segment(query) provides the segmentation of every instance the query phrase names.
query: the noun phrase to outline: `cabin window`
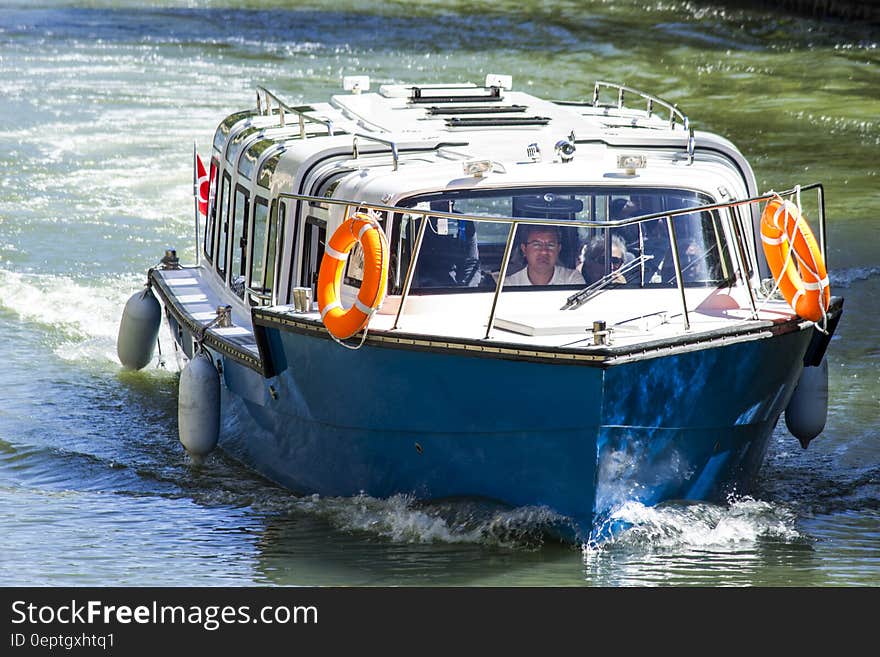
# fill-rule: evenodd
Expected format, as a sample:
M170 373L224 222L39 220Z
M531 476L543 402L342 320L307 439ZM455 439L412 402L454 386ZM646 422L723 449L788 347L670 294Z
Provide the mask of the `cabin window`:
M234 136L226 147L226 159L229 164L234 165L240 150L243 144L247 139L249 137L260 130L252 125L243 129Z
M213 262L213 248L215 236L215 230L218 200L217 193L217 174L219 162L216 157L211 159L209 175L209 181L208 210L205 221L203 252L205 257L208 262Z
M281 153L280 153L267 158L260 167L257 179L257 184L269 190L272 177L281 157Z
M553 235L538 235L541 239L530 240L529 234L539 225L519 224L507 270L506 284L526 284L529 241L540 251L552 251L556 266L566 269L553 282L579 288L625 267L624 272L612 282L630 286L676 285L675 274L666 219L608 228L564 225L571 220L601 222L709 204L711 197L686 190L614 188L544 188L516 190L487 190L437 193L408 200L404 206L457 214L506 216L558 221L560 225L548 228ZM429 216L421 250L413 276L412 290L424 292L494 288L499 275L510 224ZM718 286L732 281L734 275L729 248L719 212L697 212L674 218L674 225L684 284ZM401 292L422 218L418 215L399 214L392 237L392 255L389 287L392 294Z
M236 185L232 227L229 239L232 245L229 282L230 286L236 294L243 297L245 284L245 257L247 246L247 221L249 206L249 193L242 185Z
M266 261L266 249L269 211L268 200L256 195L254 205L252 236L252 246L250 252L250 273L249 280L250 300L253 305L261 304L261 300L264 300L265 292L263 284L264 274L264 265Z
M673 220L676 237L676 244L683 282L687 285L719 285L731 282L734 276L731 254L728 247L719 212L715 210L677 216ZM658 219L629 227L627 244L631 251L652 257L641 271L643 277L642 284L676 285L667 219ZM626 216L682 209L712 202L708 197L690 192L667 191L662 195L630 197L625 204L619 203L612 211L612 218L616 218L614 209L621 208L619 212Z
M251 144L239 158L238 169L240 174L249 180L254 180L257 165L265 152L276 144L275 139L261 139ZM268 185L263 186L268 187Z
M221 214L219 224L221 231L217 253L216 264L217 271L224 280L226 276L226 264L227 260L226 256L228 243L229 229L228 223L231 193L231 178L229 172L224 172L222 184L222 192L220 200L220 210Z
M435 290L467 288L495 288L495 283L491 271L495 267L499 268L510 225L488 223L429 216L412 284L412 290ZM403 215L392 238L392 250L390 276L392 293L398 294L402 291L407 269L412 258L412 249L418 234L422 220L419 215Z
M257 113L253 110L244 110L230 115L223 120L216 131L214 136L213 145L216 151L222 153L224 149L227 138L235 124L242 120L255 115Z
M264 290L270 302L274 291L277 266L276 254L283 252L283 238L287 212L287 206L286 202L273 201L267 233L267 254L266 258ZM291 243L296 243L295 232Z
M364 257L363 250L359 244L355 244L349 253L346 263L343 280L346 284L359 288L362 284L364 272Z
M365 262L364 254L360 244L356 242L349 252L346 262L343 274L343 283L357 288L361 288L364 276ZM387 235L387 224L386 217L384 212L377 212L373 214ZM393 271L393 264L389 267L389 271Z
M316 291L318 272L323 257L326 240L326 221L310 215L305 219L303 238L303 258L301 272L301 286L312 288L312 298L316 299Z

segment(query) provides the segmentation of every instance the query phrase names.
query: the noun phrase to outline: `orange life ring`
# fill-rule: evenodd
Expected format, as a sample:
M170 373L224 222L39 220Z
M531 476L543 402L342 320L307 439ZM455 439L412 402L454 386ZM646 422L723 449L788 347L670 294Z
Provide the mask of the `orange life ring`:
M763 249L774 279L779 280L779 289L792 308L800 317L814 321L822 319L830 304L830 287L825 264L816 240L809 226L793 203L774 198L767 203L761 218L761 236Z
M325 248L319 271L317 287L317 299L323 323L332 335L341 340L352 336L367 325L371 316L381 304L385 294L388 271L388 246L386 236L377 222L366 214L358 213L343 222L334 233ZM340 301L341 281L350 250L358 243L362 246L364 257L364 267L362 283L354 305L344 310Z

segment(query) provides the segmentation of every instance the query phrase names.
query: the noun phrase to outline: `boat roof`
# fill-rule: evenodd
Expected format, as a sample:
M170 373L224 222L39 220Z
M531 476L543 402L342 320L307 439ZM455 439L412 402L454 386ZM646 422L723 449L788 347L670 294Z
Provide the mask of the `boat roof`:
M371 92L367 77L343 79L343 91L325 101L293 106L262 86L256 89L256 108L231 114L218 127L214 140L214 153L251 184L266 189L269 195L311 194L354 202L394 207L419 195L471 190L503 190L555 187L661 188L694 191L714 201L749 198L759 193L752 169L738 149L728 140L712 132L694 131L686 114L673 103L623 85L601 81L594 84L591 98L581 102L551 101L514 88L509 76L488 75L485 84L383 84ZM333 205L324 218L330 231L345 219L346 207ZM753 227L759 220L756 207L748 207ZM755 251L754 231L747 231L750 253ZM298 239L294 224L289 224L287 239ZM282 254L283 266L289 268L292 254Z
M545 156L553 154L556 141L574 136L573 141L618 140L623 136L638 130L640 142L677 147L686 152L689 133L680 122L672 123L656 114L625 108L555 103L521 91L500 90L496 92L472 85L418 87L403 85L382 85L377 93L333 95L331 105L363 130L396 134L403 140L417 138L450 142L467 142L474 152L488 147L496 160L514 160L527 158L526 145L536 142Z
M328 128L326 137L343 132L363 138L362 146L372 141L400 147L405 144L432 143L447 145L446 157L489 157L494 161L549 160L560 157L557 149L561 141L569 141L577 146L590 143L622 148L662 148L677 152L690 162L696 149L716 151L735 161L742 169L751 170L740 152L731 142L717 134L692 129L688 118L676 105L632 88L608 82L595 82L592 100L580 102L550 101L525 92L488 84L498 77L489 75L486 87L470 83L443 85L382 84L376 92L362 91L356 87L348 93L332 95L330 102L291 107L263 88L266 113L273 114L272 101L309 123L322 123Z
M248 122L266 138L285 146L288 153L277 174L286 169L290 175L308 159L328 152L350 150L356 168L370 167L373 194L399 196L401 176L376 187L378 179L406 164L411 176L420 165L430 164L432 181L424 186L436 188L437 176L445 177L450 188L458 177L472 186L475 176L462 173L462 162L482 163L487 172L504 172L504 184L518 186L530 182L568 184L590 180L606 184L670 185L670 181L683 181L682 168L700 160L700 188L727 186L733 195L744 196L756 193L753 173L747 161L732 143L716 133L692 130L688 117L674 104L623 85L597 81L591 100L580 102L550 101L526 92L512 90L510 78L497 85L498 76L489 75L484 86L468 83L433 85L382 84L375 93L364 89L370 84L365 77L358 78L363 86L347 84L348 92L332 95L329 101L293 107L262 87L258 89L257 116L251 116ZM650 171L639 171L639 180L620 175L630 157L645 167L645 158L651 158ZM558 163L572 160L580 166L543 168L533 165ZM409 193L423 186L408 176ZM726 181L710 174L704 164L722 174ZM450 163L449 172L441 171L443 163ZM585 177L585 161L592 174ZM525 169L510 165L532 164ZM714 179L708 186L704 174Z

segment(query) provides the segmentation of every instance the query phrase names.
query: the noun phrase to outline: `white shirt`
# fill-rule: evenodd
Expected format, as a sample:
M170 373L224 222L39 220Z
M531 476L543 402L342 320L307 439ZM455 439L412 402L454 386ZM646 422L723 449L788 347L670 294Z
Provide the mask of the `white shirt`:
M553 276L547 285L585 285L584 277L576 270L557 265L555 265ZM526 266L517 272L505 278L505 286L516 286L533 285L528 276L528 268Z

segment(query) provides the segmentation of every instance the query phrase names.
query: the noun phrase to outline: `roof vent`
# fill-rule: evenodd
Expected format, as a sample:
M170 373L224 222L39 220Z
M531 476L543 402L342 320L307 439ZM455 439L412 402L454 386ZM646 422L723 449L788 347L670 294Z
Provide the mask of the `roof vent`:
M428 115L461 115L484 114L499 114L522 113L526 111L527 107L523 105L502 105L470 106L454 105L456 106L442 107L433 106L424 109Z
M412 87L409 100L413 104L420 104L433 103L437 104L448 103L464 103L497 102L502 100L501 87L491 87L483 90L487 93L476 94L464 93L456 93L461 87ZM430 93L431 90L439 93Z
M550 118L538 116L515 117L509 116L470 116L466 117L451 117L444 120L448 128L465 128L498 127L537 126L542 126L546 125L550 122Z

